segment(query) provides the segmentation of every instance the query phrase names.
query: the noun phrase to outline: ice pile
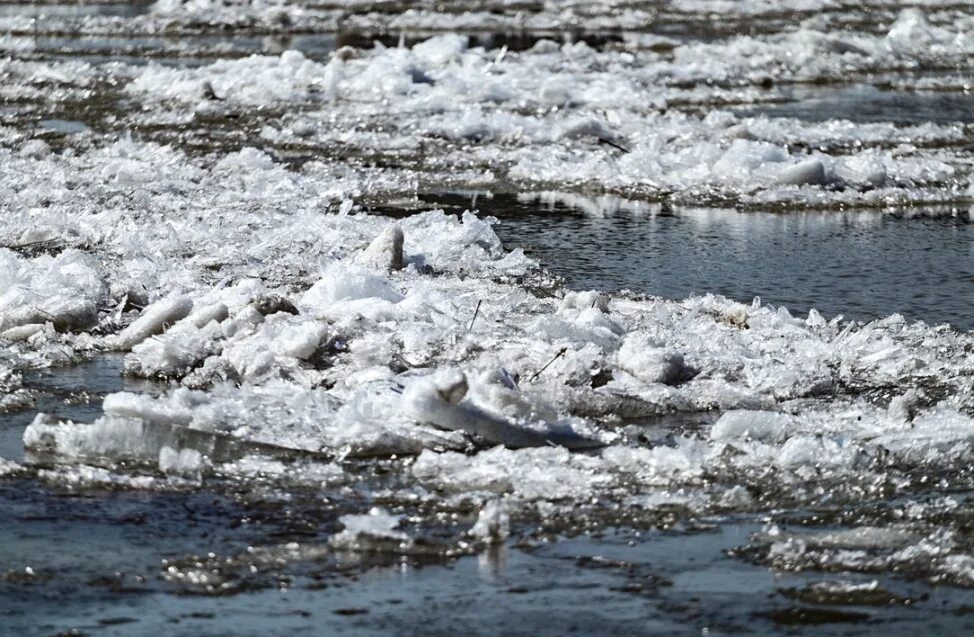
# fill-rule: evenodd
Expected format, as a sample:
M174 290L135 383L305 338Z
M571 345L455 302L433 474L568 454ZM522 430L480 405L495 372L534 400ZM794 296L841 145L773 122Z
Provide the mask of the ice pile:
M233 463L261 455L274 462L300 457L327 463L369 457L412 456L401 469L406 482L467 498L512 491L524 507L605 496L652 508L676 502L702 510L743 502L770 479L791 486L826 477L851 490L886 483L885 474L931 467L948 472L970 460L971 336L894 317L865 324L790 315L787 310L704 295L679 302L565 290L522 254L503 250L489 220L430 211L396 221L358 213L350 198L395 180L378 170L336 174L323 163L292 170L256 149L196 159L170 147L124 139L79 155L4 151L3 182L9 193L9 221L0 233L7 244L40 251L36 256L2 252L7 295L0 298L0 314L10 346L3 364L10 370L7 396L19 395L17 370L76 359L100 350L122 351L125 373L170 383L158 395L113 393L95 423L57 422L41 415L27 431L26 444L38 458L118 467L120 462L177 476L231 475ZM678 415L696 427L676 426L666 434L645 425Z
M842 120L813 124L763 117L744 117L720 109L721 99L712 100L711 85L725 85L730 102L751 99L732 92L767 81L793 84L847 76L851 69L864 73L935 64L969 65L974 52L965 34L973 25L960 19L952 28L931 26L918 11L904 11L884 36L862 35L845 42L810 25L776 38L742 38L678 46L670 57L653 52L598 51L580 43L560 46L543 41L523 53L496 52L469 46L467 38L453 34L433 37L412 47L337 52L327 63L313 61L297 51L218 62L197 69L148 66L125 88L165 121L192 106L196 117L209 121L214 115L260 105L275 117L264 123L261 135L269 143L292 147L338 146L348 153L385 157L384 162L401 163L419 148L423 167L418 179L431 182L460 166L488 181L499 179L528 188L543 185L561 189L622 190L679 201L706 199L758 205L883 205L908 201L964 201L970 166L955 146L965 137L959 126L925 124L904 129L881 123L858 127ZM300 117L289 114L295 104L303 105Z
M174 474L214 473L248 455L317 457L325 461L370 457L416 456L403 466L405 479L462 499L509 493L521 507L559 506L605 496L652 510L678 503L697 511L754 506L750 488L774 497L768 479L795 498L816 496L806 484L829 484L837 497L889 486L891 476L922 470L954 471L970 462L973 449L970 335L892 317L867 324L827 321L813 310L806 319L757 303L745 305L706 295L679 302L525 286L507 275L512 257L499 249L490 227L468 214L459 220L427 213L411 225L402 221L404 268L363 268L358 262L378 245L397 253L396 232L378 218L336 217L348 230L365 223L380 239L325 262L316 282L303 289L270 288L248 277L214 288L202 282L179 297L167 297L125 317L128 326L101 342L128 351L124 365L129 374L168 379L174 385L160 395L110 394L104 401L105 414L92 424L56 423L40 415L24 435L27 447L44 460L155 467ZM646 442L644 422L675 414L689 414L711 423ZM448 241L454 264L479 259L480 268L451 269L436 257L435 241ZM531 268L522 256L514 258L519 268ZM439 235L424 240L426 227Z
M860 124L832 117L818 123L749 114L742 105L802 101L804 93L827 98L849 84L931 90L958 98L970 89L965 73L974 62L971 17L945 2L904 9L900 2L878 2L869 9L883 9L863 24L849 11L795 9L808 18L785 29L766 3L673 3L638 9L610 3L494 7L500 21L520 21L517 31L577 20L595 28L601 19L631 22L633 41L599 48L580 42L559 43L540 37L525 50L491 49L460 33L443 34L442 20L484 22L483 6L459 6L447 15L430 3L399 15L371 12L368 3L337 3L321 9L264 0L226 3L161 0L145 15L128 19L133 29L211 31L223 24L269 31L333 31L337 20L354 35L358 25L378 21L377 34L396 18L442 34L408 46L340 47L328 54L329 46L258 55L194 65L113 63L97 66L74 61L29 59L26 53L0 61L0 73L11 77L0 90L0 101L27 105L37 117L20 120L43 134L88 153L101 153L128 130L139 130L164 146L226 154L257 145L262 150L231 160L258 163L288 157L330 177L348 175L371 198L399 197L445 185L607 192L678 203L834 207L970 201L969 129L960 122L904 126L882 121ZM666 38L641 31L658 20L708 20L714 10L741 20L766 19L751 35ZM29 137L15 122L0 135L9 147ZM140 179L137 153L115 178ZM84 126L85 134L57 136L58 122ZM385 165L381 179L369 182L363 164ZM939 70L916 81L917 71Z
M0 297L0 338L9 341L25 340L39 331L49 322L60 331L79 331L92 328L97 324L99 304L107 298L107 288L94 258L75 250L64 251L56 256L42 255L26 262L8 249L0 249L0 289L5 290Z

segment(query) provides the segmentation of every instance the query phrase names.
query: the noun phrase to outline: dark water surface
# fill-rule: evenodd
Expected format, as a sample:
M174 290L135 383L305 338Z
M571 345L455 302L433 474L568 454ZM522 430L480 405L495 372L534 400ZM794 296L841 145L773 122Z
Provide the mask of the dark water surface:
M58 368L26 373L24 379L25 387L38 393L34 408L26 411L0 415L0 458L21 461L24 455L23 442L23 432L39 411L64 420L72 420L76 422L92 422L103 413L102 400L106 394L122 391L152 391L154 383L124 377L121 372L122 364L122 355L102 355L96 359L66 368Z
M883 89L871 85L858 84L850 86L822 87L811 88L802 86L783 90L784 103L749 109L741 109L741 114L796 118L805 121L824 121L839 119L860 123L887 122L903 125L966 123L974 123L974 95L969 92L921 92L898 89Z
M893 214L874 211L769 213L707 209L662 211L659 206L610 198L592 199L557 193L538 193L514 197L459 194L426 197L427 202L453 210L473 208L501 219L496 229L507 248L522 248L576 289L629 290L675 299L711 292L749 303L754 297L804 316L813 307L829 317L841 314L848 319L869 320L896 313L932 324L948 323L962 330L974 329L974 222L969 211L913 210Z
M821 574L775 573L726 556L727 552L761 527L752 516L724 522L713 530L636 532L611 530L598 537L564 538L517 547L507 546L440 565L423 566L395 561L369 566L350 561L336 572L316 572L316 564L281 565L273 575L277 584L225 596L188 594L161 582L162 559L212 552L219 556L267 543L274 519L253 521L253 512L207 490L186 494L93 491L66 497L31 481L0 483L0 563L6 573L0 573L0 635L232 635L236 637L291 634L306 635L694 635L867 634L908 635L922 627L940 634L967 634L974 629L974 618L963 612L969 594L956 588L930 589L927 584L879 577L884 588L919 603L887 607L847 604L831 610L794 601L785 593L829 578ZM805 611L812 620L775 626L768 616L788 617ZM871 581L856 575L850 581Z

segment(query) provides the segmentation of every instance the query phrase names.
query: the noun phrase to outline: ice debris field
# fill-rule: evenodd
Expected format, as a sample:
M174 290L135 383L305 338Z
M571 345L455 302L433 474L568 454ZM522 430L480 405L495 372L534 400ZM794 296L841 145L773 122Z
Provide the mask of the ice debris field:
M296 507L308 517L303 533L231 536L208 558L169 554L133 586L205 596L283 587L280 573L326 563L329 576L376 554L394 563L445 562L510 545L526 550L580 534L662 530L693 536L739 521L755 528L720 559L819 577L744 616L763 626L883 620L883 612L925 612L922 597L930 587L973 588L974 334L895 315L864 323L702 293L683 299L569 288L534 258L501 244L490 214L424 208L417 195L447 191L565 191L560 197L620 195L666 209L695 206L777 211L868 209L878 214L937 203L964 217L974 201L971 122L963 106L927 121L901 116L794 118L773 108L862 86L907 100L969 99L974 65L974 11L958 2L706 2L282 3L160 0L153 4L1 4L0 11L0 411L5 442L0 447L3 497L12 503L19 488L47 494L149 493L187 499L211 492L238 507ZM79 387L56 406L38 377L100 360L131 387L123 391ZM7 554L1 587L51 586L29 557ZM709 624L678 605L658 612L696 631ZM713 609L707 621L729 634L741 628ZM961 595L942 601L955 611L971 600ZM12 617L25 622L28 601Z

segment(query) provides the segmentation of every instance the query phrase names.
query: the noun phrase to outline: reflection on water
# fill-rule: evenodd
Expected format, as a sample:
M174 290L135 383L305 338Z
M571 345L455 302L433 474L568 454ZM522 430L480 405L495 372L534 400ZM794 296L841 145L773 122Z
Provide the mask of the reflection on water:
M482 579L489 581L496 581L506 575L507 570L509 549L506 543L491 543L483 552L478 555L478 570Z
M48 119L39 121L40 127L64 134L78 134L90 131L90 128L82 122L75 120L53 119Z
M480 195L474 202L469 195L440 195L423 198L451 210L474 207L501 220L496 229L507 247L520 247L577 289L624 289L675 299L712 292L748 303L756 296L766 302L802 314L814 307L827 316L843 315L849 319L871 319L897 313L933 324L947 322L963 330L974 329L974 225L969 211L915 211L893 214L870 211L774 214L707 209L678 209L609 197L591 198L557 193L534 193L516 197Z
M785 91L788 101L784 103L741 110L742 114L793 118L814 122L840 119L863 123L874 122L887 122L906 125L933 123L974 122L974 95L967 93L941 92L917 92L901 90L881 90L865 84L831 91L822 87L796 87Z

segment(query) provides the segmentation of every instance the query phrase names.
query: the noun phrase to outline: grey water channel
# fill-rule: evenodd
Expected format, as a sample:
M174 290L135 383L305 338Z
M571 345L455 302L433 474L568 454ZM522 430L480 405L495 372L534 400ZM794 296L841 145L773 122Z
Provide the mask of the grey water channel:
M923 320L930 324L948 323L961 331L974 329L974 221L969 210L920 209L900 212L848 211L769 213L711 209L663 210L658 206L609 197L592 199L560 193L541 193L513 196L479 194L432 195L427 201L451 210L472 208L501 220L495 229L508 248L521 248L576 289L623 290L675 299L711 292L750 304L755 297L803 316L813 307L826 316L866 321L900 313L910 320Z

